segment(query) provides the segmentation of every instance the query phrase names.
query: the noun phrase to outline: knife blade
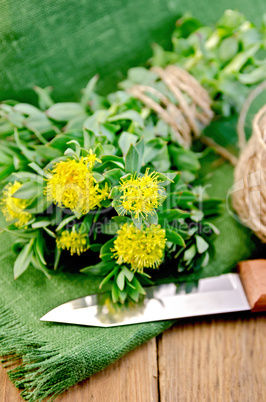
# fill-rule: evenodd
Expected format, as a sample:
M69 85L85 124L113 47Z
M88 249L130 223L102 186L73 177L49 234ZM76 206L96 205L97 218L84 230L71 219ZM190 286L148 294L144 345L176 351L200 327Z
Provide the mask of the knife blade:
M198 282L198 286L193 288L190 293L186 293L182 286L180 288L173 283L151 287L146 290L147 293L143 303L133 305L121 310L117 309L115 312L111 312L105 305L101 306L98 302L98 295L92 295L73 300L55 308L40 319L43 321L49 321L82 325L108 327L120 325L126 325L153 321L157 321L204 315L216 314L227 312L249 310L250 308L238 274L227 274L216 277L202 279Z
M45 321L90 326L109 327L134 324L155 321L168 320L189 317L218 314L231 312L252 310L266 311L266 260L255 260L253 261L246 261L239 264L240 273L228 274L202 279L187 292L185 285L167 284L147 288L144 301L123 309L112 311L105 305L100 304L98 294L88 296L73 300L56 307L42 317L40 321Z

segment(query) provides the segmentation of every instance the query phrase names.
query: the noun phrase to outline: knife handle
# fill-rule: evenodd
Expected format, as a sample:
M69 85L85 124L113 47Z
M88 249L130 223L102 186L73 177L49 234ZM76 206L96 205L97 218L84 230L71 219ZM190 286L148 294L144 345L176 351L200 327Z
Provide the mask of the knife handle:
M238 264L238 269L243 286L252 312L266 311L266 260L262 259L255 260L251 260L243 261Z

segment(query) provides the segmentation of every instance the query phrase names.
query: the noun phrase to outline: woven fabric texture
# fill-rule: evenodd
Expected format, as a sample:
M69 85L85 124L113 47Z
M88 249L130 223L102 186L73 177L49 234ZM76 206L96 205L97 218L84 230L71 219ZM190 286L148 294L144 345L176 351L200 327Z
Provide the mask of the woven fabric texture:
M252 21L260 23L262 13L266 11L265 0L227 0L214 2L210 0L145 0L104 0L100 1L86 0L61 0L57 1L47 0L0 0L0 99L14 98L25 101L33 98L31 89L34 85L45 86L53 85L56 100L67 100L76 98L91 76L97 73L101 76L101 90L106 93L113 89L115 83L123 77L129 67L144 64L151 55L151 43L156 42L166 45L170 43L170 35L178 15L189 12L201 19L203 23L214 23L227 8L239 9Z
M91 76L97 72L101 77L101 90L105 92L112 90L129 67L145 63L151 53L150 44L155 40L167 46L177 15L188 10L205 22L215 21L227 7L243 10L251 20L258 21L265 7L264 0L245 1L241 0L226 0L221 3L204 0L182 2L181 0L107 0L99 2L84 0L37 1L31 0L0 0L0 99L13 98L26 101L33 100L31 89L33 85L45 86L53 85L56 100L70 100L75 98ZM30 401L38 401L50 395L55 395L105 367L132 349L168 328L173 322L162 322L107 329L62 325L40 322L39 318L52 308L71 299L94 293L98 290L99 281L77 274L61 274L48 280L40 273L31 269L14 282L12 269L15 257L10 250L13 239L7 234L1 236L0 251L0 354L23 358L26 365L11 373L10 377L18 387L24 388L23 396ZM228 271L241 259L248 257L251 252L250 232L237 223L227 211L214 221L222 232L216 242L216 256L200 276L217 275ZM206 171L212 171L209 194L224 198L232 182L232 168L225 164L216 170L209 164Z

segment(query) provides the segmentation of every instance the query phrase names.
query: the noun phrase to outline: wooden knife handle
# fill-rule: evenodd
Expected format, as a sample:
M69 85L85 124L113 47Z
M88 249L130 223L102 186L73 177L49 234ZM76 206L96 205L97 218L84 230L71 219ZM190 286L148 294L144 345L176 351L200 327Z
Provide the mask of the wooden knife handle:
M243 261L238 264L238 269L243 286L252 312L266 311L266 260L262 259L254 260Z

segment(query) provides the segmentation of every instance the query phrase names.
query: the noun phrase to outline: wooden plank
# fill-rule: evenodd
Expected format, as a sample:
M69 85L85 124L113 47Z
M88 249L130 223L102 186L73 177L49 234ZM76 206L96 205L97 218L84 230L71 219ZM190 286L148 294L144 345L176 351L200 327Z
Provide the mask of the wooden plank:
M93 402L97 401L120 402L158 402L157 356L156 338L151 340L128 354L111 366L79 384L76 385L57 398L56 401L65 402ZM22 402L19 392L7 377L6 371L0 364L0 402Z
M19 391L10 381L6 372L7 370L3 368L3 367L0 362L0 402L22 402L23 400L20 395Z
M120 402L158 402L158 396L157 361L157 357L156 338L141 346L124 357L103 371L98 373L82 383L75 386L68 390L61 396L56 399L59 402L88 402L92 401Z
M246 314L238 315L215 319L197 319L184 321L163 334L158 340L159 386L161 402L189 402L194 401L201 402L239 402L259 402L266 401L266 317L262 315L251 316Z

